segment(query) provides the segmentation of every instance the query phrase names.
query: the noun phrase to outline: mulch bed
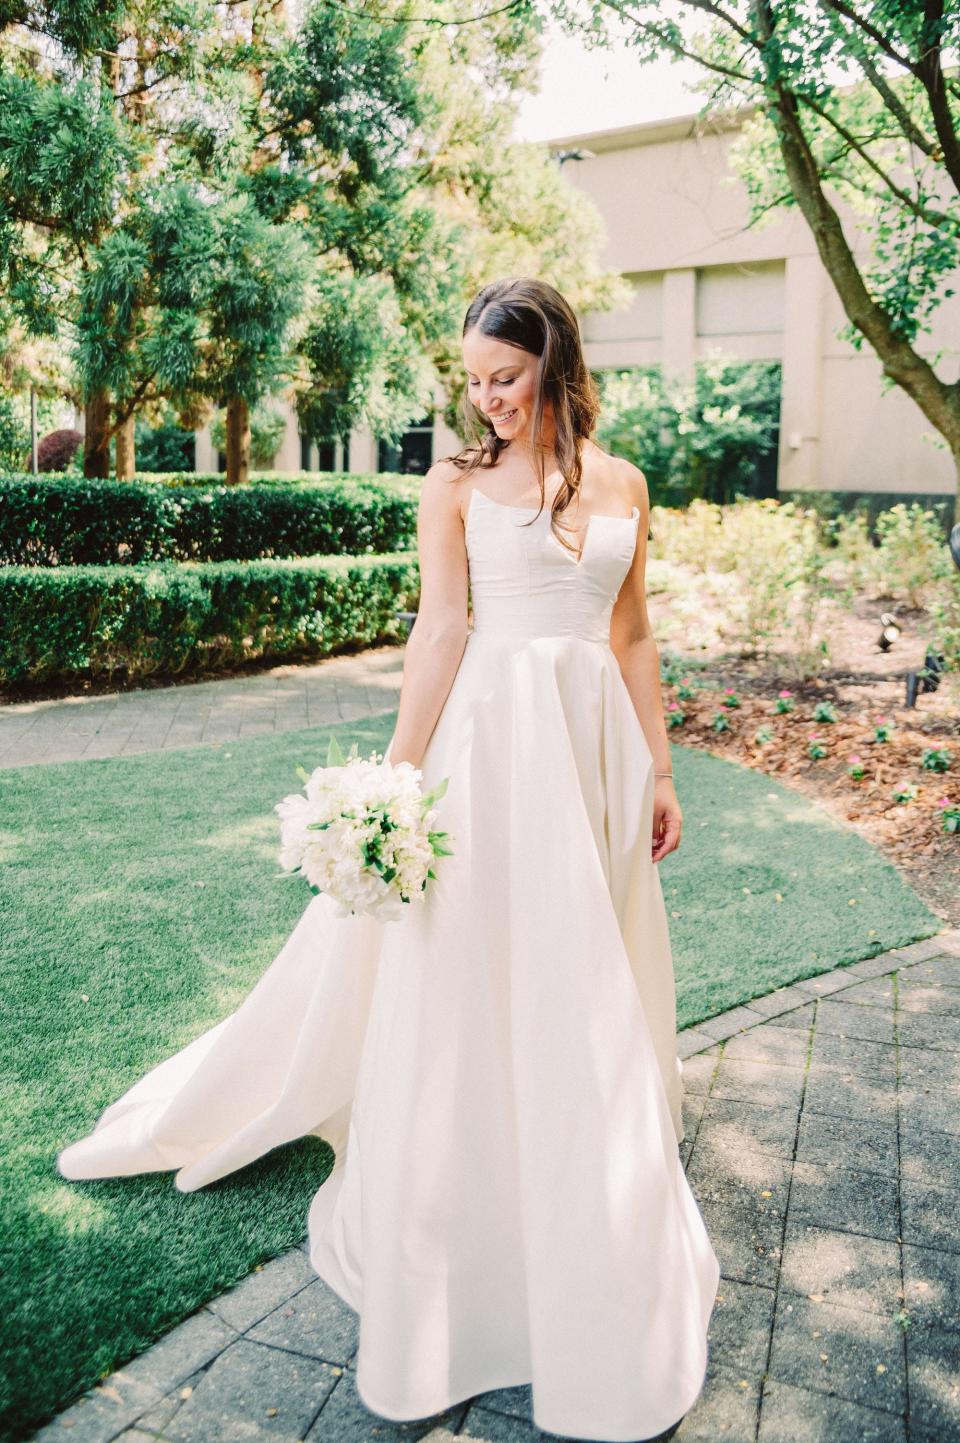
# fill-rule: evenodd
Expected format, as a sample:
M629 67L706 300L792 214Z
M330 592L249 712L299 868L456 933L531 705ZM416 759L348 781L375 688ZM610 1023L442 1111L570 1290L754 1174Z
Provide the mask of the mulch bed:
M767 773L818 803L869 840L898 867L931 910L951 925L960 925L960 834L944 832L940 798L960 805L960 684L955 676L943 677L936 692L920 692L915 707L906 707L906 674L922 665L925 652L924 613L910 611L882 598L859 601L852 610L836 611L829 621L831 661L814 680L798 681L792 676L788 646L762 661L729 656L689 657L690 673L683 672L682 656L661 644L661 659L675 659L674 676L689 676L698 689L693 698L678 702L686 717L684 724L667 729L671 742L696 747ZM887 654L877 646L880 611L894 611L903 632ZM950 768L945 774L922 769L920 762L925 748L945 749L950 755ZM916 785L916 799L903 804L892 801L891 791L904 781ZM834 705L836 722L813 721L814 707L826 699ZM779 715L774 707L780 689L792 691L793 711ZM875 723L882 718L894 724L888 741L874 741ZM857 781L847 773L850 756L859 755L865 776ZM806 749L814 733L828 754L813 761ZM716 732L711 724L718 711L729 719L731 731ZM740 707L725 708L720 703L728 687L733 687ZM676 699L676 686L662 683L664 707ZM753 738L762 725L771 731L771 741L759 746ZM668 598L658 598L649 610L656 628L656 606L669 607Z

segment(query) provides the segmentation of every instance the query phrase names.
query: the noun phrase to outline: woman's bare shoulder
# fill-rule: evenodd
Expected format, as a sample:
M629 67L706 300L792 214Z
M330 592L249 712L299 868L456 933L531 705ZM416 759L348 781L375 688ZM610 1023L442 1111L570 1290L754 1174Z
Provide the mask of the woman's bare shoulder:
M610 504L623 504L631 508L635 506L641 510L641 520L649 508L648 490L646 478L642 470L633 463L623 458L612 455L591 441L591 449L583 459L589 463L595 493L603 495Z
M459 463L448 457L435 461L430 467L422 480L420 498L420 512L422 516L452 518L457 516L463 521L463 499L469 495L470 483L465 471L466 458L461 458Z
M643 471L637 465L624 458L616 457L612 459L615 465L617 476L621 484L633 498L632 503L642 508L648 506L649 502L647 480Z

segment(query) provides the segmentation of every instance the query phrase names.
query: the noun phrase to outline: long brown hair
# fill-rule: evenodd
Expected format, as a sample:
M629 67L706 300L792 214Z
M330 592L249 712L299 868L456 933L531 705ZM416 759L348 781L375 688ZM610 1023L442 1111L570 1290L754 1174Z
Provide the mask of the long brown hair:
M531 431L540 490L539 516L545 504L545 469L541 448L544 400L552 401L555 435L554 448L563 480L554 499L550 525L579 492L582 475L581 444L593 434L600 409L599 392L585 362L577 317L568 302L553 286L539 279L504 278L485 285L471 302L465 315L462 336L475 327L482 333L539 357ZM499 437L489 419L473 404L465 388L459 408L463 432L470 438L462 451L446 458L462 470L457 482L478 469L494 466L511 440Z

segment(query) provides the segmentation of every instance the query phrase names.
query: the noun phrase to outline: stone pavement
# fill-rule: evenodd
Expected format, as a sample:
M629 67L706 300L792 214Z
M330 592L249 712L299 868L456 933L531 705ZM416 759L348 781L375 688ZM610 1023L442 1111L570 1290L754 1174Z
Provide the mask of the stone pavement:
M685 1060L685 1137L680 1153L721 1263L721 1279L710 1329L707 1379L700 1397L670 1437L681 1443L960 1443L960 969L960 928L918 943L821 974L741 1005L679 1033L678 1051ZM455 1439L516 1443L555 1439L532 1425L530 1386L488 1392L433 1418L398 1426L367 1411L355 1391L357 1316L313 1273L304 1242L195 1312L145 1353L108 1377L35 1436L36 1443L158 1443L233 1443L242 1440L319 1443L451 1443Z
M395 710L399 702L404 650L402 645L387 645L352 654L340 654L310 665L284 665L235 677L164 687L0 705L0 768L120 755L236 739L240 737L350 721Z

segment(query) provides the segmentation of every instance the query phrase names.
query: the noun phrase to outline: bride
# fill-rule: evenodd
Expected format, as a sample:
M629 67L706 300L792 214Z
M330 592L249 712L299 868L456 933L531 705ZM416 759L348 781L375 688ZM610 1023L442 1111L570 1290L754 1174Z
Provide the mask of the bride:
M681 823L660 696L658 655L645 609L644 568L649 506L644 474L591 440L599 408L572 308L550 284L527 278L487 284L467 308L462 343L472 444L427 472L418 511L421 602L406 649L399 713L383 765L406 760L421 769L424 792L449 777L436 814L451 846L423 900L398 922L337 914L327 894L314 895L283 947L237 1010L140 1078L57 1158L63 1177L84 1179L170 1169L181 1192L205 1187L278 1146L312 1132L334 1148L335 1165L306 1210L313 1268L360 1317L355 1386L368 1409L393 1421L427 1417L485 1391L530 1383L535 1425L552 1433L604 1443L648 1438L675 1425L702 1391L719 1266L680 1161L682 1077L675 1045L675 986L658 862L680 845Z

